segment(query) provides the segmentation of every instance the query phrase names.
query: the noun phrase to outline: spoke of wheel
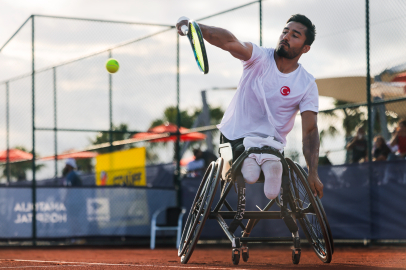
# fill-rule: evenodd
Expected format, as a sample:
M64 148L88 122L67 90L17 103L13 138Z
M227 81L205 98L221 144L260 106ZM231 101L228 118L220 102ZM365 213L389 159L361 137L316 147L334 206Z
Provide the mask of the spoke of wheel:
M319 235L323 233L321 233L319 224L317 218L317 216L313 215L305 215L307 216L303 219L308 232L313 242L311 243L315 248L318 252L324 256L326 256L326 253L324 249L324 244L322 240L323 238ZM310 206L311 205L310 200L304 187L301 183L300 180L293 170L290 171L294 177L294 181L292 181L292 186L295 193L295 200L298 207L302 210ZM312 225L316 222L316 226Z
M323 240L323 238L319 237L320 231L315 228L310 222L306 222L307 224L311 226L312 227L307 226L308 228L309 233L312 235L313 245L314 245L319 249L317 250L321 250L323 255L327 254L325 252L325 244ZM317 232L316 232L312 229L316 229Z
M214 170L213 174L209 175L209 178L207 182L202 190L202 195L201 195L196 203L196 207L193 209L196 209L194 216L193 214L194 220L198 219L194 228L190 227L192 231L188 232L188 235L191 234L193 235L187 239L189 239L188 243L186 243L187 246L184 254L186 254L192 244L194 239L200 228L202 221L203 220L205 211L207 208L211 198L208 194L211 194L215 187L212 183L213 183L215 174L216 173ZM210 195L213 196L214 194Z

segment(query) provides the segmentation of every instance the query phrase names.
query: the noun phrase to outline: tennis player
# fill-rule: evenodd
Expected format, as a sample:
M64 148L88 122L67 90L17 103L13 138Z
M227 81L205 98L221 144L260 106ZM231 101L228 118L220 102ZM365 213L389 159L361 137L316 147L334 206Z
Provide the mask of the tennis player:
M318 89L313 76L304 69L298 62L301 56L309 51L315 38L315 27L307 17L297 13L289 18L279 38L276 48L270 48L260 47L250 42L241 42L229 31L221 28L204 25L199 23L204 39L211 44L229 52L233 56L242 61L243 71L237 90L218 127L221 132L221 143L230 142L233 148L242 142L246 148L254 146L272 146L281 151L286 144L286 137L293 127L296 115L300 110L302 122L302 130L303 152L309 172L308 181L314 195L321 198L323 194L323 185L318 176L319 136L317 123L318 105ZM265 178L264 193L270 200L278 195L281 186L282 166L280 161L274 155L252 154L244 161L241 171L246 183L255 183L263 170ZM182 25L188 25L188 17L181 17L176 26L180 35L184 35L181 30Z

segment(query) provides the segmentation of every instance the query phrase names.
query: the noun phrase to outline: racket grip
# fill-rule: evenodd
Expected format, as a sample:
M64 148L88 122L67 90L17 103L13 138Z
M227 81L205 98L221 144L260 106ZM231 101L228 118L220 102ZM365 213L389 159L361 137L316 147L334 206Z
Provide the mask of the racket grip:
M185 25L184 24L181 28L181 30L185 36L186 35L188 34L188 27Z

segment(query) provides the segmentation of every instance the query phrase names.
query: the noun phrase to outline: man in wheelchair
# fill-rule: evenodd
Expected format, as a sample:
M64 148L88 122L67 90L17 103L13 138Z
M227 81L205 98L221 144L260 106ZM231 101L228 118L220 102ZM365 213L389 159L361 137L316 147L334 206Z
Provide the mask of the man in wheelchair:
M199 24L205 40L211 44L229 52L234 57L241 60L243 65L243 73L235 95L226 111L222 120L218 127L221 132L221 143L230 142L233 149L243 142L246 149L253 146L271 146L282 151L286 143L286 137L293 127L296 114L300 109L302 120L303 152L309 171L308 181L313 193L321 198L323 194L323 185L320 180L317 173L319 150L319 137L317 124L318 102L318 90L314 78L298 61L303 54L308 52L315 38L315 27L309 19L303 15L297 14L290 17L281 34L275 49L271 48L260 47L250 42L241 42L231 33L225 29ZM246 182L251 184L257 181L262 170L265 177L264 193L270 199L275 198L279 192L281 183L282 165L277 157L267 154L257 155L253 154L243 162L241 171ZM178 33L183 35L179 28L187 23L187 19L180 21L177 25Z
M233 220L227 229L218 213L222 213L229 218L226 212L219 212L223 204L232 209L223 198L223 190L220 201L210 215L218 220L235 247L235 238L234 233L239 226L245 228L242 237L246 237L250 230L241 223L243 217L251 216L255 219L258 215L244 215L245 205L245 183L254 184L263 176L265 196L272 201L278 196L282 186L284 199L288 189L294 189L291 194L299 195L299 189L289 179L289 169L295 166L293 162L288 166L283 156L283 150L286 145L286 137L293 127L296 115L300 110L302 122L302 138L303 152L308 168L308 194L314 194L306 209L300 199L289 200L294 204L299 203L298 207L294 206L289 214L286 208L286 202L281 208L282 217L295 239L299 239L295 216L297 212L303 225L312 224L312 219L303 216L309 213L317 212L319 224L324 228L326 222L319 218L322 206L317 200L323 196L323 185L319 178L317 171L320 146L317 122L318 106L318 89L313 76L298 62L301 56L309 51L315 38L315 27L307 17L301 14L291 15L284 27L275 48L260 47L250 42L239 41L232 33L225 29L199 24L204 39L211 44L229 52L234 57L241 60L243 67L243 72L236 92L223 117L221 123L217 126L221 133L220 144L230 143L232 150L232 179L237 183L238 207ZM314 243L315 250L325 263L331 261L330 244L318 240L324 237L328 243L330 237L326 236L325 230L317 236L310 233L313 229L310 225L304 229L307 238ZM184 246L179 249L179 256L182 256L182 264L187 262L197 240L192 240L192 232L200 223L195 223L184 234ZM300 245L295 243L293 260L296 264L300 258ZM183 16L176 25L179 34L184 35L179 29L189 21ZM200 187L192 208L199 204ZM239 259L235 259L233 249L233 263L237 265Z

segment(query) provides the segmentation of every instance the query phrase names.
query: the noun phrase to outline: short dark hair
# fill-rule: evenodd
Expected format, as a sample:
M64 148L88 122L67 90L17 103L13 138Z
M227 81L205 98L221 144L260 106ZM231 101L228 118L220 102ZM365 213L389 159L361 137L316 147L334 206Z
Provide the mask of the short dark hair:
M406 127L406 119L400 119L398 123L398 125L402 125Z
M194 151L193 152L194 156L196 156L202 152L200 148L196 148L192 150Z
M374 140L376 143L379 139L380 140L384 143L386 142L383 136L381 135L376 135L378 136L375 136Z
M316 33L315 25L305 16L301 14L294 14L296 15L292 15L288 20L287 23L292 22L297 22L302 24L307 27L307 29L305 33L306 37L305 45L311 45L315 39Z

